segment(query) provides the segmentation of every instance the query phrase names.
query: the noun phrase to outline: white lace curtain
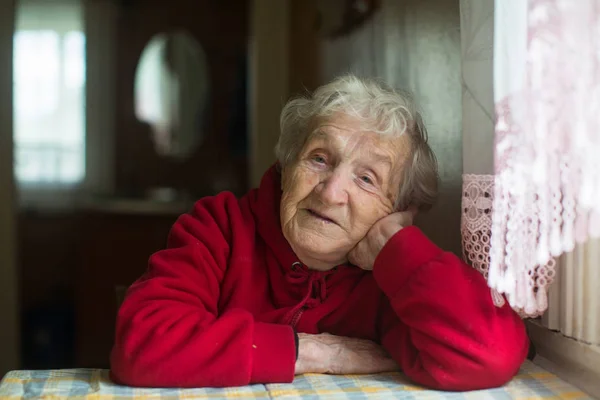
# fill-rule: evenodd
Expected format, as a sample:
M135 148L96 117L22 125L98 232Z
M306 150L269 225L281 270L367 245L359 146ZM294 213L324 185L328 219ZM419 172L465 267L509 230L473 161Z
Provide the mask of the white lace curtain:
M463 244L466 257L487 277L498 305L504 300L497 293L505 294L511 305L525 316L539 316L547 307L547 288L554 276L554 257L573 250L575 244L600 235L600 91L600 0L496 0L495 9L491 1L463 1L461 5L461 22L463 33L463 116L464 133ZM493 157L481 157L481 148L494 149ZM487 140L490 146L479 146ZM490 159L495 161L490 169Z

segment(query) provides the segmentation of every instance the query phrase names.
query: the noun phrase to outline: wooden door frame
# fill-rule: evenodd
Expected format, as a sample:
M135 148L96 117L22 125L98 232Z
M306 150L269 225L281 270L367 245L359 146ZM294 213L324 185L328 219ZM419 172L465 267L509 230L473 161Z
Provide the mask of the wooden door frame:
M13 174L13 139L12 58L12 48L14 29L14 20L15 0L0 0L0 66L0 328L0 377L10 370L19 368L20 341L19 336L18 277L16 257L16 195Z

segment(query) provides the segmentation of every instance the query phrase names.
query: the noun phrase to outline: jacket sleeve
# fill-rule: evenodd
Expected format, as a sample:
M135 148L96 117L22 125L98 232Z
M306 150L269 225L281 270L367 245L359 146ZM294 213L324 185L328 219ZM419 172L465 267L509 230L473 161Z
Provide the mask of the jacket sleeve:
M507 303L501 308L496 307L493 303L487 282L479 272L464 263L452 253L442 251L436 246L416 227L408 227L401 230L389 240L376 259L373 271L376 282L387 297L380 315L379 332L381 343L401 367L404 373L415 382L426 387L443 390L475 390L501 386L515 376L526 357L529 345L524 323Z
M147 273L131 286L118 313L114 346L111 355L111 378L120 384L149 387L214 387L237 386L253 383L292 382L294 375L296 346L294 330L289 326L257 322L247 310L235 309L221 313L218 307L220 287L230 261L230 253L232 214L240 213L236 200L217 197L201 200L195 205L194 212L180 217L170 232L167 248L151 256Z

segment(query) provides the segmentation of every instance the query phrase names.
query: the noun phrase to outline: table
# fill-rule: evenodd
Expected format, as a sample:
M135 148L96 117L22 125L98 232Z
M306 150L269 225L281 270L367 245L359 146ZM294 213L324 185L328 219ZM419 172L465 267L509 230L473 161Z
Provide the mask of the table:
M108 370L98 369L71 369L63 370L17 371L9 372L0 383L0 400L37 399L127 400L132 399L162 400L197 399L312 399L363 399L367 398L388 399L490 399L494 400L507 399L591 399L588 395L529 361L525 361L517 377L503 387L490 390L455 393L428 390L413 384L400 373L390 373L371 375L338 376L315 374L308 374L297 377L292 384L270 384L221 389L208 388L200 389L153 389L125 387L112 383L108 377Z

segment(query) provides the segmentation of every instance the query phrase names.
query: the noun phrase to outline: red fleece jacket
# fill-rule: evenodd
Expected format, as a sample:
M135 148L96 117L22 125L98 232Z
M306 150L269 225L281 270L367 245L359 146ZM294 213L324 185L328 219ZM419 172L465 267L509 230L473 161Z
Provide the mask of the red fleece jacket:
M528 351L528 341L523 323L508 305L498 309L492 302L489 289L482 275L451 253L442 251L415 227L404 228L391 238L376 259L372 274L350 265L342 265L329 272L310 271L300 263L282 234L279 220L280 176L272 167L265 175L260 186L238 201L230 192L199 200L191 213L181 216L170 231L167 248L151 256L147 272L130 288L118 314L115 345L111 355L111 375L116 382L133 386L158 387L219 387L263 383L291 382L294 377L296 350L294 331L310 333L328 332L332 334L370 339L381 343L399 364L406 375L419 384L444 390L469 390L503 385L516 374Z

